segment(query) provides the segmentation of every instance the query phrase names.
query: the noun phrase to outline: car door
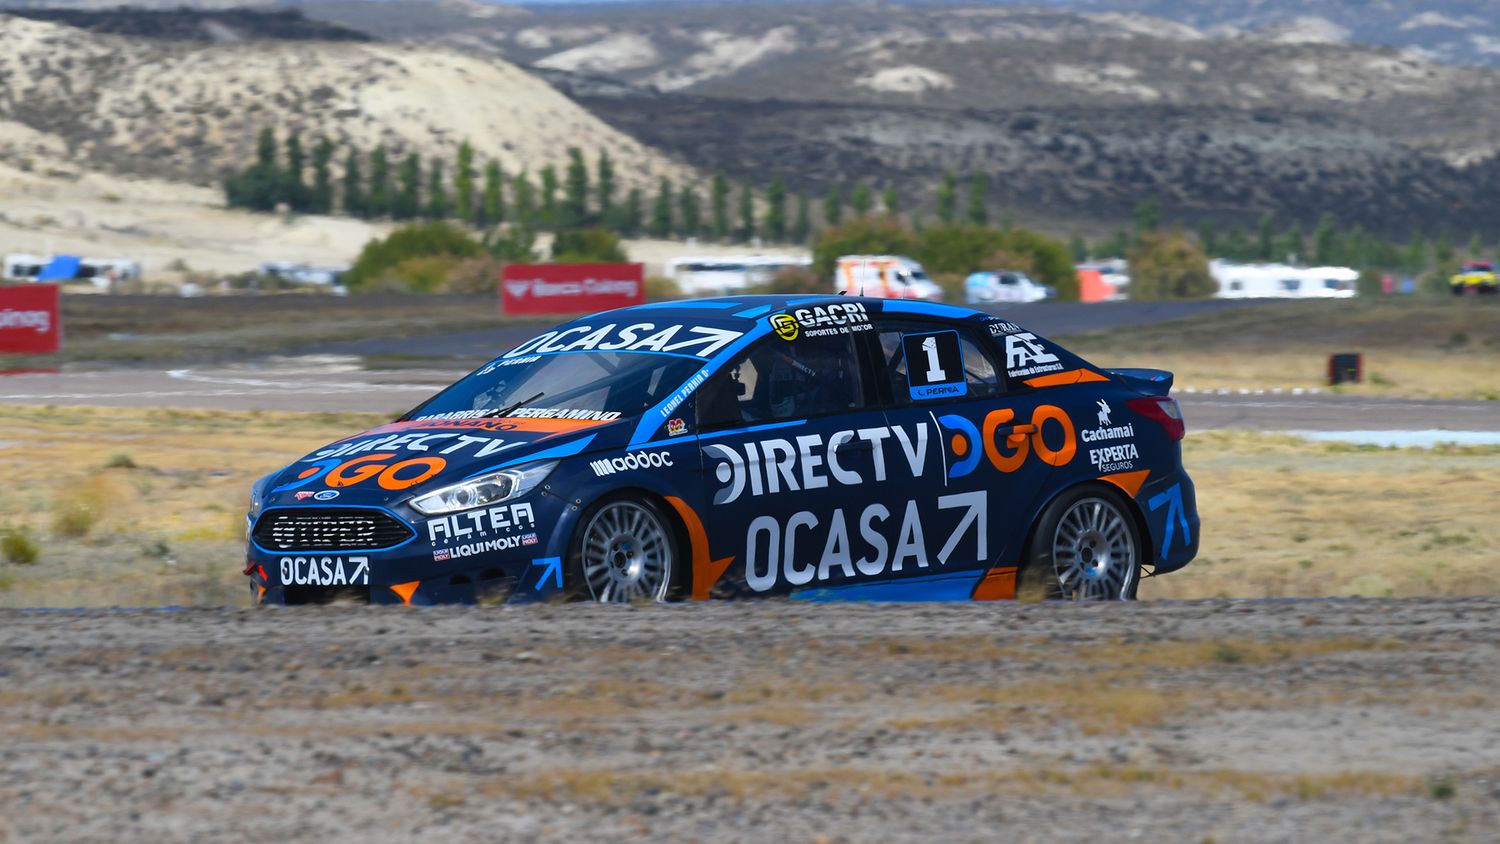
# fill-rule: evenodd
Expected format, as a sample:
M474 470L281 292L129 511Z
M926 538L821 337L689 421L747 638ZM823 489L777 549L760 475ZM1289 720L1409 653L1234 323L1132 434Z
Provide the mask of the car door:
M1057 466L1069 462L1077 449L1076 429L1067 413L1025 386L1007 383L1004 353L981 324L889 319L877 322L878 370L885 372L881 389L889 425L931 444L930 468L907 494L916 504L924 547L920 558L891 572L894 585L905 585L909 597L967 597L985 569L1018 562L1031 518Z
M713 560L727 562L712 594L775 594L810 589L844 587L885 576L892 548L884 533L895 514L882 503L911 482L911 459L921 459L920 444L907 442L891 430L874 397L868 370L868 347L854 331L807 336L793 324L772 334L723 367L697 393L696 415L702 452L706 527Z

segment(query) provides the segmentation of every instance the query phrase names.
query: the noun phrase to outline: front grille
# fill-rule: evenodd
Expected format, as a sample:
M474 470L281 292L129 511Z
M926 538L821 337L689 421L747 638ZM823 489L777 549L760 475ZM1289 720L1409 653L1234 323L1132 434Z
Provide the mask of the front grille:
M353 508L307 509L272 509L261 516L252 536L261 547L275 551L343 551L383 549L403 543L413 537L413 530L382 510Z

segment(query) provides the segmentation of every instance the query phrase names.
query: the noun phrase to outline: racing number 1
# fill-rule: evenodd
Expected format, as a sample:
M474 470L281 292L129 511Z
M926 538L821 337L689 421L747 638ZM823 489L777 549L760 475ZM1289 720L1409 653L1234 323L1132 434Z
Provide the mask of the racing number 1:
M939 361L937 346L937 337L929 336L921 341L921 349L926 353L928 360L928 371L926 376L929 383L934 383L946 381L946 374Z

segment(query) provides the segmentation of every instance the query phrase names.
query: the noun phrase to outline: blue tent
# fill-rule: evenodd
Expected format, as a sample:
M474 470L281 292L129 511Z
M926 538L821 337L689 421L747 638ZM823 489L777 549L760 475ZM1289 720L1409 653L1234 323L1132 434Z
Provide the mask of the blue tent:
M55 256L40 272L36 278L37 281L65 281L77 278L80 270L81 260L78 256Z

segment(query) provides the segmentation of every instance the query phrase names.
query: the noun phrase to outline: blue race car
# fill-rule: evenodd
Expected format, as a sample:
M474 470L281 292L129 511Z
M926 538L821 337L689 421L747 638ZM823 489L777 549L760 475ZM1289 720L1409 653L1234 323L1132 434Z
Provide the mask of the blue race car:
M1194 488L1181 463L1182 418L1166 371L1101 369L1011 322L969 309L921 302L834 296L749 296L632 307L586 317L536 335L453 384L395 422L323 447L253 485L247 522L247 571L256 603L321 603L344 595L375 603L434 603L574 598L608 602L773 595L804 599L942 600L1029 597L1131 599L1142 577L1178 570L1194 558L1199 540Z

